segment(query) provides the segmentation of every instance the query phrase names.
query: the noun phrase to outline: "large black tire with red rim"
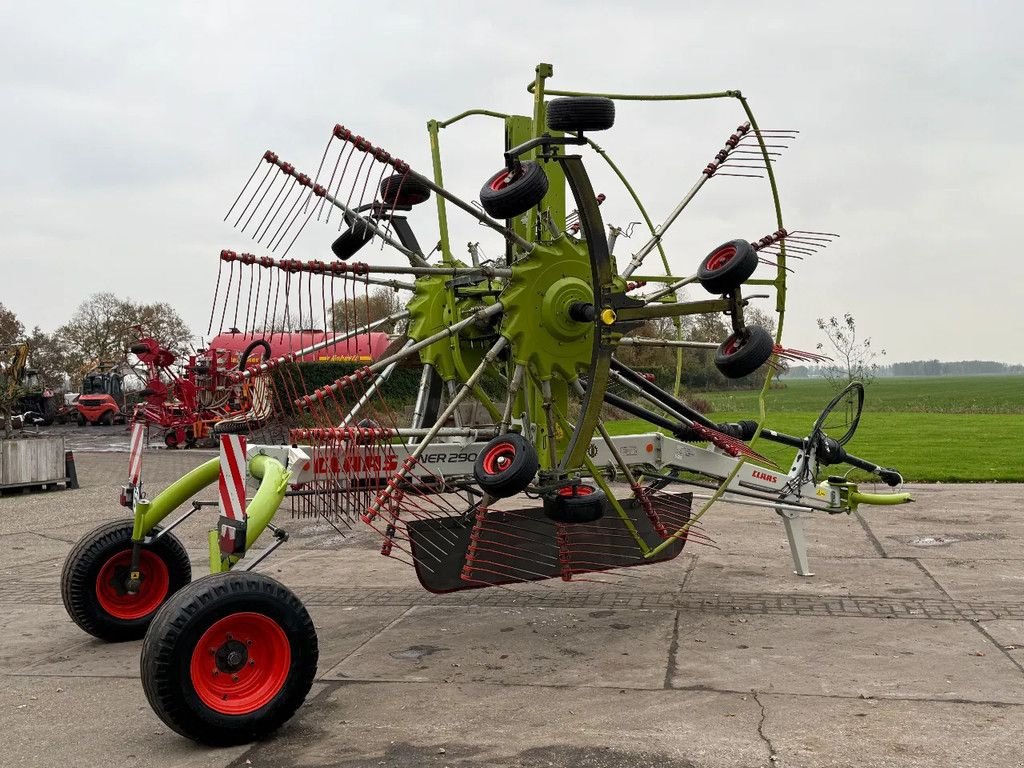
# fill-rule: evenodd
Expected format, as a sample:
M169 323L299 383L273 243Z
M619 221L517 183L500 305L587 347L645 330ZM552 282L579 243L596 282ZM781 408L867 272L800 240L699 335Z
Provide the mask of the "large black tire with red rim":
M200 743L217 746L245 743L268 736L292 716L308 694L317 670L318 644L315 628L305 607L291 591L272 578L257 573L231 572L201 578L176 594L156 616L144 640L141 657L141 676L147 698L161 720L178 733Z
M128 594L127 587L131 557L133 524L129 521L116 521L102 525L84 536L71 551L64 564L61 580L62 599L68 613L74 622L87 633L104 640L116 642L142 638L156 613L172 594L188 584L192 578L188 555L180 541L169 532L141 550L139 562L141 581L137 594Z
M607 497L602 490L587 484L568 484L545 496L543 502L544 515L556 523L571 524L583 524L595 522L603 516L608 505Z
M477 456L474 467L474 476L483 491L496 498L506 498L517 494L526 489L533 480L539 468L539 458L533 445L519 434L508 433L496 437L489 441Z
M493 175L483 186L480 193L480 203L487 214L496 219L509 219L519 216L539 204L548 191L549 181L544 169L536 162L529 161L521 163L511 171L504 169Z
M768 361L774 350L774 339L767 330L759 326L747 326L743 331L732 334L715 351L714 364L724 376L731 379L741 378L754 372Z
M719 295L731 292L754 274L758 264L758 257L756 252L747 240L738 239L723 244L706 256L698 268L697 276L701 284L708 292Z

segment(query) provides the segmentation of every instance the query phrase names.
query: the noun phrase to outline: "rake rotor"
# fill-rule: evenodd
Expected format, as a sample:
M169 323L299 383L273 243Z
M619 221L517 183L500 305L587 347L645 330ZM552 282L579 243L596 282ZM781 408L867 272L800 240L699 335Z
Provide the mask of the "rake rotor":
M307 173L267 150L224 218L259 246L282 257L222 250L211 319L254 341L276 342L299 335L299 347L241 362L231 381L259 381L272 390L277 432L309 455L293 497L293 512L351 526L360 520L382 536L381 553L412 562L425 585L437 591L603 572L673 557L687 540L702 540L688 493L671 493L607 433L605 409L618 408L731 459L775 465L748 444L749 432L714 423L615 358L617 347L669 347L713 350L726 375L739 375L786 360L817 360L818 355L789 349L745 321L743 287L757 267L774 269L774 278L753 281L783 293L788 256L799 259L827 245L834 235L782 228L753 241L733 241L712 253L690 277L636 275L645 260L708 181L718 176L763 177L798 133L790 130L759 130L750 118L731 133L692 186L617 275L610 254L618 229L606 244L599 209L607 196L594 193L581 163L566 147L591 144L582 131L609 127L613 114L602 102L577 125L548 125L565 135L509 133L504 169L480 192L484 210L410 168L409 164L340 124L334 126L315 173ZM471 243L469 264L457 260L448 248L446 206L454 206L498 234L507 244L506 259L481 263L479 243ZM716 342L650 338L633 333L648 320L723 312L731 321L733 334ZM307 381L303 361L319 357L337 358L382 330L395 333L386 353L356 363L330 380ZM403 215L433 194L440 198L440 262L429 261ZM285 259L311 220L336 224L335 260ZM406 256L407 266L387 266L348 260L370 240ZM421 372L415 405L391 402L392 383L417 367ZM513 494L490 484L521 464L525 453L534 470L521 470ZM370 305L374 290L399 296L394 312L376 313ZM689 302L677 298L682 287L700 283L717 298ZM576 205L568 214L557 186L567 182ZM592 440L611 460L604 468L592 463ZM558 114L574 114L570 98Z

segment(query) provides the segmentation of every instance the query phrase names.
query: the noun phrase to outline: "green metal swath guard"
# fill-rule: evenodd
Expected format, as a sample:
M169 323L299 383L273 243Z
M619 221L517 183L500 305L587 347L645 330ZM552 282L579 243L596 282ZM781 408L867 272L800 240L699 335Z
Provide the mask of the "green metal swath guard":
M135 507L133 529L133 541L140 542L162 521L189 498L217 481L220 471L219 457L205 462L176 481L151 500L140 500ZM271 521L286 493L291 473L277 460L265 455L255 455L248 463L249 474L260 479L260 485L254 497L247 507L246 549L252 547ZM217 541L217 532L214 528L208 533L211 573L229 570L241 558L237 556L222 558Z

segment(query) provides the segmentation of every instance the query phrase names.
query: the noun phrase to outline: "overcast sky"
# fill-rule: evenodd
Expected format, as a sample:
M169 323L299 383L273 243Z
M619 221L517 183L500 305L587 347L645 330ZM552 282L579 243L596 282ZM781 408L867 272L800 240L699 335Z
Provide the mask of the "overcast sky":
M106 289L139 301L168 301L201 333L205 333L220 249L251 250L253 243L220 221L261 153L268 147L312 173L333 123L344 123L430 174L425 122L477 106L524 114L531 109L526 87L538 61L555 65L554 89L671 93L742 89L763 127L800 128L801 136L777 163L786 225L841 233L835 245L796 266L790 285L785 344L812 350L819 337L814 318L848 312L892 361L928 358L1024 361L1024 259L1019 228L1024 164L1020 120L1024 107L1023 10L1013 2L756 3L620 2L435 2L7 3L0 51L0 212L0 299L30 325L53 331L89 294ZM612 152L658 220L667 213L743 116L737 102L652 106L620 103L616 129L593 137ZM775 229L770 202L760 181L716 178L671 232L672 271L688 275L715 244L737 237L753 238ZM447 186L469 199L501 164L501 134L496 125L478 120L442 133ZM624 194L594 162L595 186L609 197L604 216L620 226L636 218ZM290 256L326 259L333 230L308 229ZM421 244L437 239L430 209L414 218ZM453 243L482 238L482 230L456 219ZM616 249L623 264L639 237Z

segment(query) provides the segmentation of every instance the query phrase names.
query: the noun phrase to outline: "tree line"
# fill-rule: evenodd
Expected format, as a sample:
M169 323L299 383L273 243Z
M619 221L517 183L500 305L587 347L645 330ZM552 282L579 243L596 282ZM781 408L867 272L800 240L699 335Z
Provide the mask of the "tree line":
M78 306L67 321L50 334L37 326L28 331L12 310L0 303L0 349L8 349L25 341L29 346L31 367L37 372L41 384L54 389L77 388L86 373L100 363L118 364L124 360L126 351L139 336L137 329L141 327L144 333L159 339L164 346L179 354L186 353L194 337L187 324L170 305L164 302L140 303L104 291L89 297Z
M876 375L880 377L960 376L989 375L1016 375L1024 374L1024 365L1017 365L988 360L940 361L936 359L893 363L877 367ZM784 374L789 378L824 378L823 366L793 366Z

